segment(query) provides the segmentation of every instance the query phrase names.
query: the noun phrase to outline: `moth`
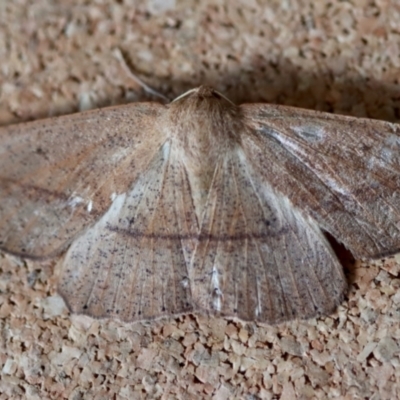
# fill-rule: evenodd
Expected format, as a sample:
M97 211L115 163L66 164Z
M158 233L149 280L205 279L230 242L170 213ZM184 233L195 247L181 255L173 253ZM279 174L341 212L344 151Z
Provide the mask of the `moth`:
M372 259L398 252L400 248L400 125L380 121L356 118L269 104L245 104L237 106L211 87L201 86L184 94L167 105L151 102L123 105L0 128L0 249L21 257L41 260L65 253L60 265L58 290L71 311L97 317L113 317L125 321L145 320L186 313L208 313L248 321L257 321L272 324L296 318L306 318L331 313L342 300L347 287L342 267L324 233L330 233L359 259Z

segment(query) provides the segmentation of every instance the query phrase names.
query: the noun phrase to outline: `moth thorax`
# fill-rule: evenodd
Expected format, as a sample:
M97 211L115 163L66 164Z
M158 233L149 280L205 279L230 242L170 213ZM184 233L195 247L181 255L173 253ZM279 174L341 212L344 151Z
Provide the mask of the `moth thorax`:
M171 132L172 139L185 162L190 164L193 171L199 170L205 173L213 171L221 158L225 156L235 148L239 142L239 135L241 131L241 120L238 109L235 105L228 103L225 99L209 98L200 98L196 97L182 100L182 107L178 104L170 110L173 122Z
M199 120L189 124L181 130L179 132L177 139L178 144L190 159L191 158L195 163L207 165L214 164L220 156L230 151L233 146L232 140L230 139L231 133L228 127L220 123L215 123L216 121L205 118L199 118Z

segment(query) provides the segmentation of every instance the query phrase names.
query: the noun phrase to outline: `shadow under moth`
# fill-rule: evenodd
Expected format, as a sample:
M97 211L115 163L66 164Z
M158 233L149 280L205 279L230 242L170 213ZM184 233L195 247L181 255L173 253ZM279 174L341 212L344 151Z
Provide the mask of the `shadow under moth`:
M270 104L245 104L236 106L212 88L202 86L186 93L167 105L152 102L124 105L20 124L0 128L0 249L24 258L44 259L65 253L60 262L58 290L72 312L98 317L111 317L126 321L144 320L186 313L209 313L242 320L275 323L296 318L307 318L332 312L344 297L346 282L342 267L323 232L327 231L359 259L372 259L399 252L400 246L400 126L382 121L361 119Z

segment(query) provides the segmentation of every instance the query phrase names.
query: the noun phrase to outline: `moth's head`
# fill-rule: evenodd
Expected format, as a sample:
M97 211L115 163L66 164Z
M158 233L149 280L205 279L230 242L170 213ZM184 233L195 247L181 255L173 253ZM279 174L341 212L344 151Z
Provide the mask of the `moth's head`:
M173 100L170 104L182 104L186 103L200 106L201 104L208 103L219 103L235 107L234 103L232 103L229 99L213 88L209 86L202 85L196 88L190 90L184 93Z
M171 114L190 115L194 118L197 116L208 118L222 114L230 114L232 111L237 109L236 105L223 95L211 87L207 86L200 86L200 87L192 89L179 96L170 103L168 107L169 107Z
M189 132L197 128L202 128L202 130L209 130L220 129L221 125L227 127L239 119L240 112L238 107L223 95L211 87L207 86L200 86L200 87L192 89L176 98L168 106L168 117L174 127L181 127Z

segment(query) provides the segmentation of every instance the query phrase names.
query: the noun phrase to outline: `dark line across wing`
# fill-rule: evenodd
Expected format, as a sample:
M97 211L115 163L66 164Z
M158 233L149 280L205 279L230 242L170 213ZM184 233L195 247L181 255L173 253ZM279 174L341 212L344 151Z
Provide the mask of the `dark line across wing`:
M46 204L50 204L52 201L57 200L67 202L71 200L71 196L59 191L50 190L43 188L30 184L22 184L14 181L14 180L6 178L0 176L0 183L4 183L4 188L7 190L10 186L14 185L21 189L25 191L27 198L31 200L43 200ZM90 211L91 217L95 219L101 216L101 213L97 210L94 209ZM79 208L75 212L79 215L86 216L88 213ZM85 204L85 209L87 207Z
M46 189L47 188L42 188L31 184L18 182L12 179L0 176L0 182L2 183L2 187L6 189L11 186L16 186L21 189L25 191L28 198L36 200L40 199L44 199L49 202L54 199L58 199L60 200L67 201L71 198L64 193Z
M134 231L127 229L123 229L111 226L107 226L106 229L116 233L138 239L143 238L161 240L182 241L182 240L213 241L223 241L221 242L233 241L240 242L249 239L264 239L272 236L277 237L286 234L288 229L282 228L277 231L271 232L250 233L246 234L246 233L234 235L214 235L205 233L199 234L195 233L183 234L172 234L150 233L146 233L138 231ZM376 256L377 259L391 256L400 252L400 247L392 251L382 253Z
M216 235L204 233L199 234L195 233L183 234L146 233L134 230L123 229L112 226L107 226L107 229L113 232L131 237L132 238L143 238L161 240L180 240L217 241L243 241L247 239L261 239L273 236L279 236L284 234L287 232L287 228L281 228L280 230L273 232L247 233L232 235Z

